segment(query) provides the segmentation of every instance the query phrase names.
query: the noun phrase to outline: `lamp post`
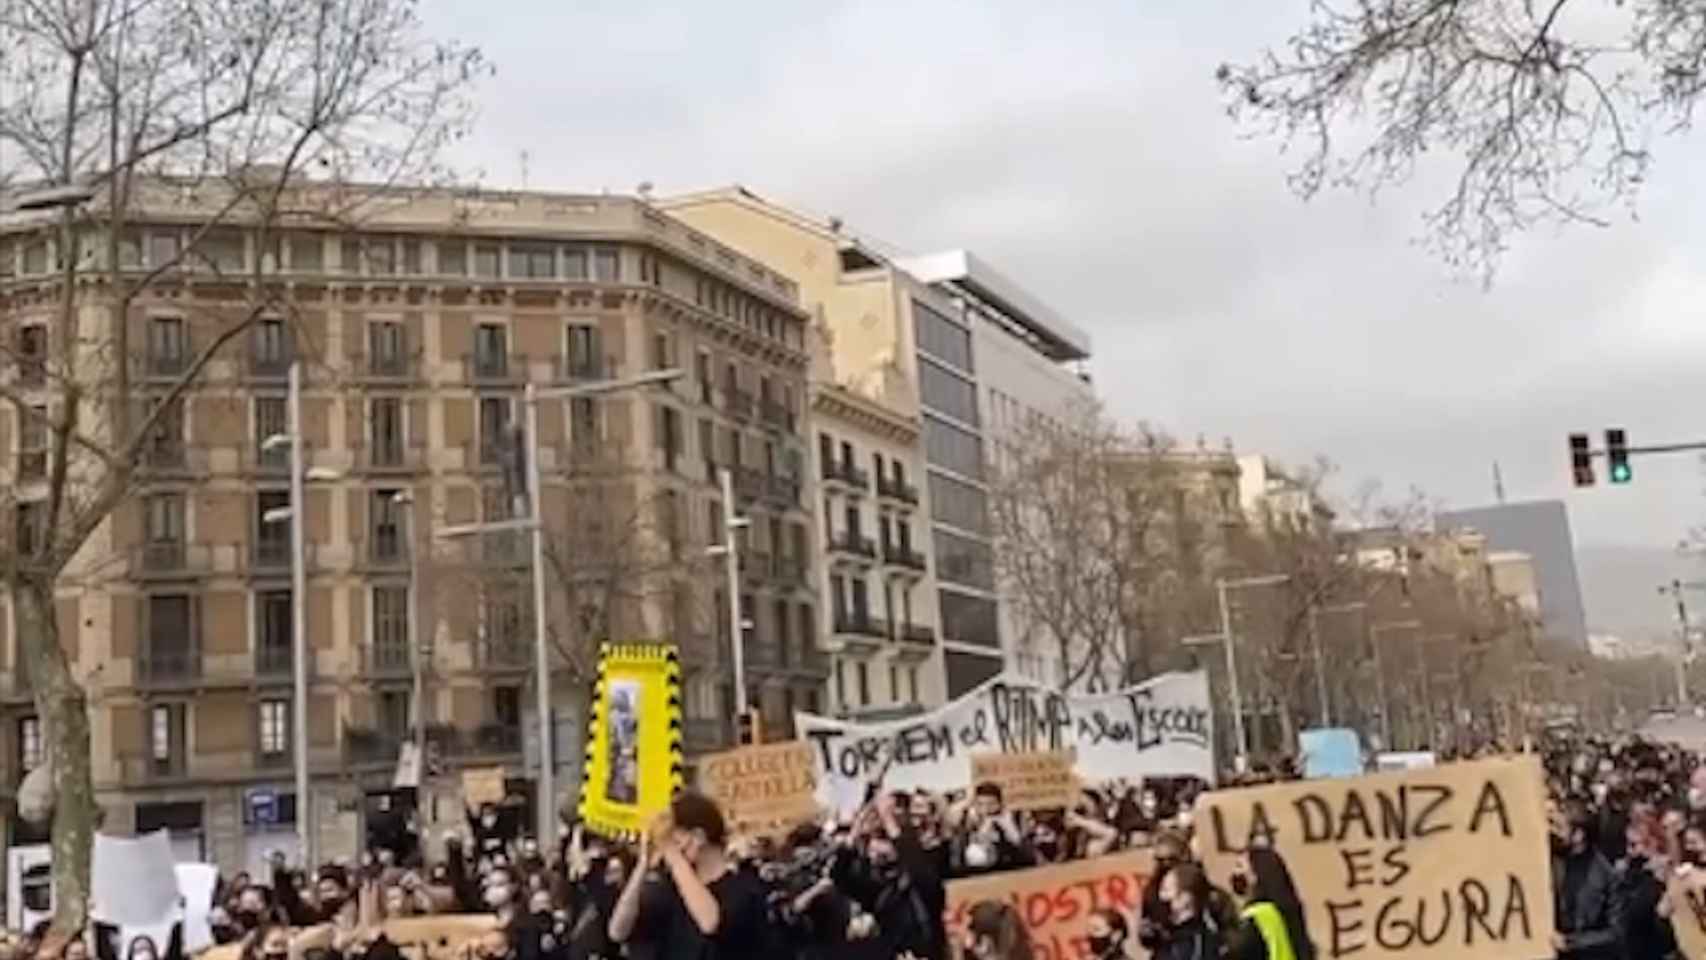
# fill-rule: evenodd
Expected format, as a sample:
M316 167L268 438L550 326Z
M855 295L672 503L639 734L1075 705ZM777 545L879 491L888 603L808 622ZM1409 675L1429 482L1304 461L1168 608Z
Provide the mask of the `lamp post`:
M1237 640L1232 628L1229 590L1285 583L1290 579L1289 575L1275 574L1229 580L1217 579L1216 585L1221 621L1226 665L1229 681L1229 691L1233 702L1234 730L1236 742L1236 770L1241 774L1248 769L1249 744L1243 714L1243 707L1236 655Z
M685 375L682 369L673 368L648 372L629 377L540 390L530 383L524 389L524 448L528 518L524 520L459 525L440 529L435 536L446 539L513 530L530 530L534 624L536 706L539 744L539 775L536 785L536 838L541 845L555 840L555 817L554 754L551 725L551 689L549 647L546 630L547 600L544 579L544 531L541 510L540 473L538 463L539 435L537 404L542 401L572 399L619 392L646 386L666 384Z
M402 490L391 495L392 502L404 510L404 547L408 552L408 587L407 628L411 643L412 694L411 699L416 772L416 788L418 793L424 785L426 772L425 760L427 712L424 697L424 679L431 648L420 634L418 621L419 591L418 563L415 540L415 500L412 491Z
M309 793L307 722L308 679L306 619L306 582L304 481L309 480L337 480L341 475L333 470L305 467L302 434L300 362L294 360L288 369L287 432L266 437L261 444L262 452L269 452L286 446L289 451L289 506L268 510L261 519L265 524L289 520L291 556L293 694L292 705L292 732L298 841L304 868L312 868L315 862L312 802Z
M744 670L744 636L745 622L740 606L738 566L739 562L739 549L736 531L747 526L750 521L736 513L731 469L725 467L718 472L722 495L723 542L707 548L707 555L722 558L724 562L725 586L728 596L728 623L730 632L732 665L734 675L735 709L737 715L744 714L747 708L747 694Z

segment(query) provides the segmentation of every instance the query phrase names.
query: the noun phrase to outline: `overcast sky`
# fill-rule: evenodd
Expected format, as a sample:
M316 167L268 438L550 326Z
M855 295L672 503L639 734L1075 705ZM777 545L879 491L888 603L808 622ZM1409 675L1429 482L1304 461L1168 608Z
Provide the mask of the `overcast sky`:
M1212 71L1222 60L1247 57L1303 20L1305 0L1076 2L1070 17L1036 2L702 2L433 0L432 28L482 46L500 70L482 89L478 141L465 156L493 186L519 186L526 151L529 187L624 192L647 180L662 194L739 182L767 197L844 219L852 230L914 252L961 246L975 251L1093 333L1098 390L1118 415L1155 421L1192 442L1199 433L1294 462L1329 455L1352 481L1377 478L1395 497L1413 485L1455 507L1490 501L1492 461L1500 461L1511 499L1567 496L1579 544L1670 545L1706 514L1706 474L1692 454L1636 461L1633 487L1569 491L1565 433L1624 425L1635 443L1706 439L1699 397L1706 392L1706 189L1706 140L1666 140L1637 223L1523 237L1491 291L1455 278L1414 244L1423 191L1367 199L1344 194L1304 204L1287 191L1275 143L1245 140L1222 114Z

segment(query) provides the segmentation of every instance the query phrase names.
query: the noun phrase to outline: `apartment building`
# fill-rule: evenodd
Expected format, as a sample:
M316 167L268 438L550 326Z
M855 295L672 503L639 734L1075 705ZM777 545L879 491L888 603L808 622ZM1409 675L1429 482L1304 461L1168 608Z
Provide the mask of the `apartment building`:
M516 491L504 480L526 387L585 385L665 367L688 371L670 386L538 404L549 623L560 712L582 705L594 645L601 640L672 640L682 645L689 748L714 749L732 739L732 685L722 581L703 548L722 539L719 472L733 470L739 507L765 541L742 576L750 676L776 697L812 707L829 674L818 644L819 604L808 564L806 316L793 281L634 198L543 194L373 190L358 230L304 215L263 247L252 224L235 221L202 231L224 197L160 186L119 246L128 277L160 271L129 317L131 377L145 401L175 381L235 312L252 308L250 272L259 269L278 307L215 355L197 386L168 410L144 455L140 486L91 539L59 591L59 621L78 676L91 687L94 776L112 828L170 829L183 852L236 870L294 842L291 549L278 509L289 505L287 460L267 439L286 430L285 374L302 363L309 675L308 746L316 796L349 810L389 791L400 746L420 716L438 772L495 764L524 779L523 730L531 726L533 625L529 552L516 534L442 540L446 528L513 518ZM0 378L44 406L57 397L41 370L58 349L47 321L60 296L47 265L59 259L50 233L17 219L0 223L0 320L12 354ZM7 789L41 761L41 735L8 602L0 690ZM44 439L9 403L0 409L0 484L13 491L20 539L40 524ZM102 288L81 288L88 328L100 332ZM581 747L559 742L556 755L572 766Z
M926 556L917 546L922 540L918 460L919 421L897 413L843 386L817 383L812 390L812 428L815 432L824 542L821 589L826 613L824 627L832 662L830 704L841 716L891 715L942 699L936 642L933 592L923 588L930 569Z
M931 440L921 413L917 344L924 316L952 312L953 302L898 268L887 256L844 232L838 223L814 218L735 187L660 201L664 210L799 281L801 302L825 340L814 356L811 406L818 464L811 474L821 493L811 497L825 538L818 554L818 581L824 590L826 647L836 666L828 701L837 711L875 714L913 705L936 706L949 692L944 673L940 609L946 595L937 584L939 541L929 524L938 507L926 486L925 455ZM984 453L976 438L943 452L979 476ZM992 569L985 565L958 575L976 579L993 593Z

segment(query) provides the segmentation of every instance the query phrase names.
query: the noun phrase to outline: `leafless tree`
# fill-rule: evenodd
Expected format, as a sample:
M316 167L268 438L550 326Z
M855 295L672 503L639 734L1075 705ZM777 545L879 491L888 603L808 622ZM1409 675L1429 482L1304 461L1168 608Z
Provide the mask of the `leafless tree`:
M28 283L11 283L1 315L13 325L25 314L49 316L47 354L22 356L8 336L10 366L40 375L12 378L0 392L20 423L39 424L47 438L40 497L4 556L4 578L20 623L19 642L31 675L54 797L55 932L64 935L84 928L88 917L89 867L96 808L91 776L86 692L70 671L53 602L55 585L72 573L88 577L90 537L136 489L138 466L185 396L262 316L290 317L292 304L268 275L283 229L304 225L334 227L358 217L370 192L347 185L427 182L441 174L440 151L466 128L468 84L486 68L478 52L424 38L411 0L361 0L260 4L234 0L90 0L73 4L18 0L0 11L0 149L11 213L0 216L0 232L25 248L19 262L44 266ZM186 272L216 279L222 294L196 306L207 335L166 382L154 380L147 403L138 403L132 325L135 309L156 290L177 288ZM137 226L162 209L186 224L182 246L140 254ZM255 257L228 259L224 232L252 241Z
M1308 21L1286 43L1242 64L1223 64L1217 74L1232 118L1260 134L1276 136L1301 152L1290 185L1306 198L1326 187L1350 187L1376 193L1449 165L1456 175L1425 217L1426 239L1450 264L1490 278L1514 234L1538 225L1581 223L1604 225L1617 206L1631 206L1652 165L1651 143L1660 135L1689 128L1706 79L1706 18L1694 0L1627 0L1613 4L1546 0L1364 0L1313 3Z
M1099 687L1148 675L1174 635L1180 607L1199 585L1188 581L1201 566L1189 487L1193 473L1184 466L1170 438L1144 424L1129 429L1113 422L1097 404L1086 403L1072 408L1060 420L1033 418L1000 441L991 466L991 513L996 545L996 580L1011 600L1026 631L1064 665L1063 686Z

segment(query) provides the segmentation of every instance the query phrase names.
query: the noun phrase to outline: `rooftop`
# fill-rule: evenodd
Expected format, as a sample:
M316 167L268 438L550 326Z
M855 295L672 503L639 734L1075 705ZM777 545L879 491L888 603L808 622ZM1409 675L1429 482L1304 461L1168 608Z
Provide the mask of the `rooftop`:
M1090 336L1022 288L964 249L947 251L901 260L898 266L925 283L956 285L1001 311L1019 327L1018 332L1047 357L1058 362L1088 359L1091 349Z

